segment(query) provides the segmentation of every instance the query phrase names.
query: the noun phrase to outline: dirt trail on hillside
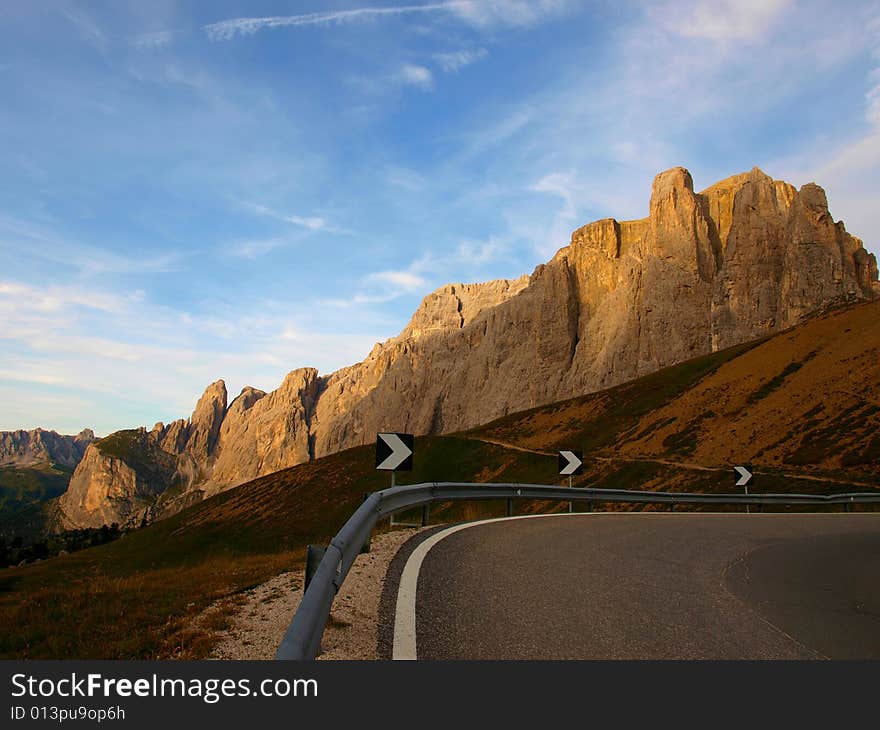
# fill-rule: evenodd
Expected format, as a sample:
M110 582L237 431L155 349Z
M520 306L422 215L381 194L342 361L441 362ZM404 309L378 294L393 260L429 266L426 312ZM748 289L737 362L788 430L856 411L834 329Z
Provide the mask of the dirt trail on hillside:
M682 469L706 472L725 472L731 469L727 467L709 466L654 457L637 457L633 456L625 457L589 454L585 457L605 462L621 462L632 463L643 462L656 463ZM801 479L826 483L863 487L873 490L877 490L877 485L873 483L801 473L782 472L782 476L791 479ZM471 436L466 436L467 439L483 442L522 452L546 456L555 456L557 452L542 451L523 447L500 440ZM759 475L768 473L758 469L753 469L754 474Z
M495 445L505 448L527 453L531 453L544 456L556 456L556 452L544 451L530 449L499 440L473 436L465 436L467 439Z

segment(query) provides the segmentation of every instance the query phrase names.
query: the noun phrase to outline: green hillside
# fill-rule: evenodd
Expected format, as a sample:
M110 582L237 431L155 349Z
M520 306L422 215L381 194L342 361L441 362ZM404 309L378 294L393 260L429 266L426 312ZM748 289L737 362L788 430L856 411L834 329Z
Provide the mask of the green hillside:
M7 466L0 466L0 537L9 537L14 534L26 538L42 533L44 520L43 515L45 502L58 496L66 490L73 471L61 466L52 464L42 464L29 467Z

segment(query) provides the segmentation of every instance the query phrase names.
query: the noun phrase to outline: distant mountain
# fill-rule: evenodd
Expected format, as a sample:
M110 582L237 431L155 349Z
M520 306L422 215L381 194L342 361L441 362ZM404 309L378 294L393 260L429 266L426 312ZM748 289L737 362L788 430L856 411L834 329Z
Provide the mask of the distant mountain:
M72 474L82 458L88 446L95 438L92 430L86 429L75 436L61 435L54 431L39 429L28 431L0 432L0 537L13 534L30 539L41 535L48 518L44 503L66 492Z
M59 504L59 527L85 527L111 522L123 524L168 515L198 500L261 475L373 440L380 429L437 434L469 428L509 413L608 388L683 361L789 328L822 308L878 297L877 260L830 215L823 188L809 183L798 190L755 169L695 193L689 172L675 167L654 178L648 218L632 221L600 220L574 231L570 243L529 276L474 285L447 285L426 297L401 335L377 345L363 362L323 377L310 367L292 371L272 394L248 387L228 405L224 381L213 382L201 397L190 419L115 434L90 445Z
M45 464L57 464L71 469L75 468L82 458L88 445L96 439L92 430L85 429L75 436L61 435L56 432L38 428L33 430L0 431L0 466L30 467Z

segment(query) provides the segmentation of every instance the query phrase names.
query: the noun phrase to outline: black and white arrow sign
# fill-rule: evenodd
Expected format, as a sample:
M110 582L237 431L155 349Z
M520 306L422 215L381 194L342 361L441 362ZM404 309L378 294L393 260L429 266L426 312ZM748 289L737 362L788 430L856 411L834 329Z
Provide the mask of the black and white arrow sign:
M738 478L734 486L744 487L752 483L753 474L750 467L740 466L734 466L735 474Z
M582 473L583 469L583 457L581 451L559 450L558 460L559 474L567 476L578 475Z
M411 471L414 446L414 436L410 434L386 433L377 433L376 448L376 470Z

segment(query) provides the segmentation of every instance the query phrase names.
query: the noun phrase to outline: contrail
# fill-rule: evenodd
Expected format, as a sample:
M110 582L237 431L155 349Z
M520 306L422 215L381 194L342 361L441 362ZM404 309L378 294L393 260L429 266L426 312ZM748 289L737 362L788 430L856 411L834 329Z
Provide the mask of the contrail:
M373 17L440 12L448 12L461 7L472 5L472 0L450 0L445 2L394 7L373 7L336 11L311 13L291 16L280 16L256 18L240 18L227 20L205 25L203 29L212 41L230 40L237 35L251 35L262 29L281 27L340 24Z

